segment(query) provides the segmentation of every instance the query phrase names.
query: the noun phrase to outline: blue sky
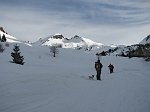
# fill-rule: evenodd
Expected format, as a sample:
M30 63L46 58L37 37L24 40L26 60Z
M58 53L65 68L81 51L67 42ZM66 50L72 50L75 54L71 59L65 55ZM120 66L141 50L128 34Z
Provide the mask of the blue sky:
M150 34L150 0L92 0L0 0L0 26L3 26L7 32L19 39L24 40L28 40L33 42L39 39L39 38L48 36L57 33L62 33L65 37L70 38L76 35L82 36L107 45L112 44L121 44L128 45L138 43L145 37Z

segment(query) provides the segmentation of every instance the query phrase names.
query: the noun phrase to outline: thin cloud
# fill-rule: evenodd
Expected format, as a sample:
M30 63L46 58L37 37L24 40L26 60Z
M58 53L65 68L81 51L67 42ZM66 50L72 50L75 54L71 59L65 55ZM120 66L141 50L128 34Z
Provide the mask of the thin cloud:
M140 42L143 38L147 36L149 33L148 29L150 28L149 23L150 25L150 8L149 6L150 2L146 0L140 1L141 0L134 1L125 0L121 1L117 0L100 0L102 1L96 0L75 0L77 1L71 0L46 0L48 1L34 0L30 1L30 0L23 1L17 0L13 0L9 2L9 0L5 0L0 4L1 26L4 26L7 31L11 34L15 36L19 39L26 40L35 41L40 38L56 33L61 33L68 38L70 38L75 35L80 35L105 44L124 44L128 45Z

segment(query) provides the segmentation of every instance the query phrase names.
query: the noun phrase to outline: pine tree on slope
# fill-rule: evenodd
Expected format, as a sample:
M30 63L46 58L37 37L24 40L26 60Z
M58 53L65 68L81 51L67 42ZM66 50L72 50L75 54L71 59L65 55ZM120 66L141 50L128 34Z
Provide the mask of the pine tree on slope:
M2 42L6 42L7 40L4 34L3 35L1 41Z
M20 55L21 52L19 52L20 50L18 45L16 44L14 47L13 51L15 51L11 53L11 55L13 58L12 64L13 63L24 65L22 64L24 64L23 60L24 60L23 56Z

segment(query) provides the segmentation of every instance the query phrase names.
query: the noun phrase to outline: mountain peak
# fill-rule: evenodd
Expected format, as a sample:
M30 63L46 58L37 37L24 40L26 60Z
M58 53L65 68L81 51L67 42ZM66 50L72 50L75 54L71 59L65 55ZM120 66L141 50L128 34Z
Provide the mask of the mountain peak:
M76 35L72 38L82 38L80 36Z
M149 34L146 38L146 41L150 40L150 36Z
M83 41L83 38L77 35L76 35L68 40L71 42L73 42L78 43Z
M65 37L61 34L57 33L58 34L54 34L51 38L56 39L63 39Z
M90 49L95 49L99 48L103 46L103 44L95 42L87 38L79 37L81 36L76 35L73 37L69 39L64 37L62 34L56 34L49 36L45 38L41 39L35 43L33 44L39 45L43 45L50 46L55 45L62 46L62 48L68 48L79 49L77 48L84 49L88 49L92 50Z
M143 39L140 43L141 44L145 45L146 44L150 44L150 35L149 35Z

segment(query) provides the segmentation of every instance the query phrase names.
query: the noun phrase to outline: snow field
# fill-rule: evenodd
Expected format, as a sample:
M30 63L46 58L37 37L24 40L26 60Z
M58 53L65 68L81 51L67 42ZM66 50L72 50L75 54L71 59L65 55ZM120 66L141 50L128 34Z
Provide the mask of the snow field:
M113 56L102 57L101 61L103 65L101 79L102 77L102 81L97 81L95 77L94 80L89 80L88 77L90 75L95 75L94 63L96 59L94 52L86 52L70 49L60 49L58 54L54 59L50 54L48 47L41 47L27 46L21 44L20 47L21 53L24 57L25 65L18 65L9 62L11 59L10 53L12 52L13 46L11 45L6 49L4 53L0 54L0 63L1 67L0 74L0 112L65 112L127 112L149 112L150 110L149 103L150 105L150 91L149 87L150 83L150 76L149 72L150 68L150 63L143 61L143 59L135 58L131 58L131 59ZM109 74L108 67L107 67L111 62L115 67L113 74Z

